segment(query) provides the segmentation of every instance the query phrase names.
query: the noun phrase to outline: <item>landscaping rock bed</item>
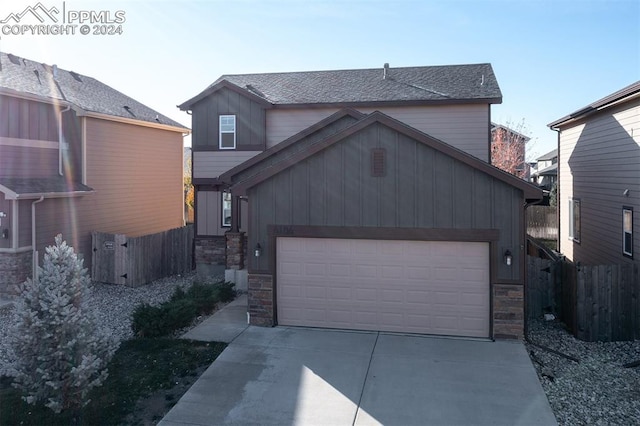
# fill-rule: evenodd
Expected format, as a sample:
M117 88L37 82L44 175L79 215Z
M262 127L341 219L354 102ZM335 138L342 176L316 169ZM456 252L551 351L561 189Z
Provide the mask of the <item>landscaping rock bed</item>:
M97 313L97 326L109 330L118 342L132 338L133 334L131 327L131 316L136 306L141 303L146 303L156 306L168 300L172 295L176 287L186 288L192 284L195 278L195 273L184 275L178 275L158 280L152 283L135 288L105 284L95 284L93 288L91 306ZM10 305L0 309L0 376L7 374L15 359L9 343L9 331L16 321L14 316L15 308Z
M640 360L640 341L622 342L584 342L572 337L559 322L535 320L529 323L529 342L526 346L551 406L560 425L640 425L640 367L624 368L625 364ZM577 362L544 349L540 345L579 360Z

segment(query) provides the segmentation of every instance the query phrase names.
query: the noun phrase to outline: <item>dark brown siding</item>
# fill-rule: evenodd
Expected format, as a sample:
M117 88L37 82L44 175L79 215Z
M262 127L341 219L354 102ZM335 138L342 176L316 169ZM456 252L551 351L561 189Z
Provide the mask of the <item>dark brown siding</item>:
M260 258L251 257L250 270L268 270L270 263L267 229L269 225L299 225L367 228L498 229L495 277L502 282L520 282L520 216L523 200L522 192L501 181L380 124L374 124L253 187L248 192L252 210L249 237L249 248L259 243L265 248ZM385 148L385 177L374 177L371 173L371 152L372 148ZM501 260L504 249L513 252L514 265L508 268Z
M27 177L33 177L35 178L53 176L57 175L58 171L58 148L41 148L12 146L0 145L0 176Z
M56 109L53 105L10 97L0 96L0 176L25 177L34 177L38 178L59 175L59 155L58 148L59 128ZM80 181L82 160L81 145L81 131L80 120L74 111L70 110L62 114L63 142L68 144L69 149L63 151L64 166L63 170L69 175L72 180Z
M7 96L0 96L0 137L18 138L35 140L58 141L58 127L56 121L55 107L53 105Z
M238 150L250 150L257 151L265 149L265 111L263 106L233 91L223 88L195 104L192 109L192 145L195 152L199 149L218 149L219 143L218 137L219 115L230 114L236 115L236 146Z

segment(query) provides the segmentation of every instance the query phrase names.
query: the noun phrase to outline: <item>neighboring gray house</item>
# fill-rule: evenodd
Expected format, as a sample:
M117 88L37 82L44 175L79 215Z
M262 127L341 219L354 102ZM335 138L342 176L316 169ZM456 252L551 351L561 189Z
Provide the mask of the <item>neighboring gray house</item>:
M531 180L546 191L550 191L557 180L557 171L558 167L557 163L558 159L558 150L555 149L537 158L535 168L531 174Z
M222 76L200 94L179 106L193 115L193 182L196 188L196 256L200 272L227 269L227 277L240 281L248 273L250 323L262 325L295 325L486 337L522 337L523 331L524 241L524 211L526 204L542 198L539 188L489 165L491 119L490 104L501 102L501 93L490 64L400 68L385 67L378 69L348 70Z
M559 250L570 260L588 265L639 263L637 251L640 246L640 232L638 216L640 209L640 80L577 111L549 124L550 128L558 132L558 200L560 211Z

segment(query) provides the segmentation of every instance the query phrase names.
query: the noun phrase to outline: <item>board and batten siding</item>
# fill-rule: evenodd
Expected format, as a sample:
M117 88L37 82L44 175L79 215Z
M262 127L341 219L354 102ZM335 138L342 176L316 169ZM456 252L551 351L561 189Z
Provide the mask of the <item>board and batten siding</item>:
M211 149L219 149L219 115L236 114L236 144L239 149L252 150L265 150L265 110L263 106L247 97L226 88L213 93L192 106L192 145L195 150L201 147L207 147Z
M194 179L203 178L216 178L230 169L257 155L263 151L237 151L230 150L226 151L193 151L193 163L192 167Z
M95 193L81 197L47 199L36 205L37 239L41 257L45 246L53 244L55 234L62 233L64 239L83 255L86 268L91 266L91 232L121 233L130 236L145 235L183 226L184 222L182 177L183 173L183 142L181 133L86 117L87 185L94 189Z
M222 196L220 191L205 191L201 190L197 192L196 206L197 236L222 236L231 228L221 226L222 222ZM240 212L240 225L239 230L245 232L248 222L248 209L247 202L239 202Z
M58 175L59 171L59 125L58 120L60 107L44 103L7 96L0 96L0 176L40 178ZM81 156L80 120L73 109L62 113L63 145L63 158L65 162L64 173L70 173L79 168ZM75 180L75 175L70 177Z
M498 229L500 233L497 248L501 253L508 249L514 254L512 267L507 267L502 261L498 263L497 278L504 280L519 281L520 268L521 226L522 192L515 188L383 125L374 124L260 183L248 190L252 210L248 247L253 247L259 242L263 248L263 254L260 258L250 257L250 270L268 270L270 263L267 229L268 225L304 225L311 226L466 229ZM386 150L386 168L384 177L372 177L371 172L371 151L374 147Z
M560 251L571 260L587 265L616 264L632 261L622 255L622 206L634 207L634 257L637 261L640 248L640 99L635 101L609 108L598 114L561 129L559 155L560 237ZM569 207L568 200L572 198L580 199L581 209L581 240L579 244L569 239ZM624 196L625 189L629 189L629 196Z
M426 106L357 108L360 112L369 113L379 111L404 123L460 149L484 161L489 161L489 132L490 108L488 104L462 104L460 105L448 105ZM339 108L320 108L316 109L274 109L266 111L267 139L267 147L271 147L336 112Z

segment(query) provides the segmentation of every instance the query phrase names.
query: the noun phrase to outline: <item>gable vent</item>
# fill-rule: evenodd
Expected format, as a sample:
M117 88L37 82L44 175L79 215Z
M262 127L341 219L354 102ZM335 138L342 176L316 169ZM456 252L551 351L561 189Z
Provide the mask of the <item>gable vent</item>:
M371 151L371 173L372 177L384 177L386 169L386 153L385 149L381 148L373 148Z

